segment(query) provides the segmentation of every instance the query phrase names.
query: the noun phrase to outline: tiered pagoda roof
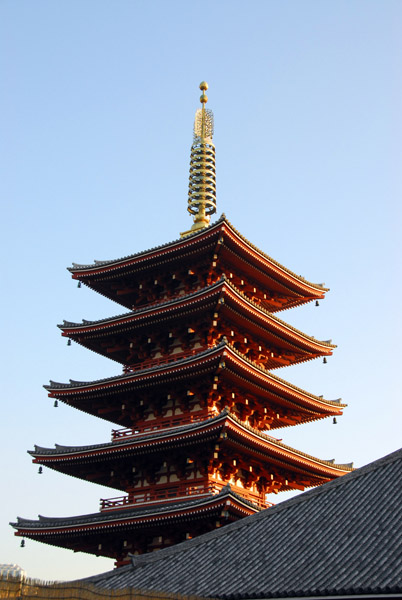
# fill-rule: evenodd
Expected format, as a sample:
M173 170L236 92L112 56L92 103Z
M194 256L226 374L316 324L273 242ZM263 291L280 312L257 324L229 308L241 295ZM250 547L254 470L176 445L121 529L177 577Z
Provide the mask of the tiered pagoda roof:
M209 332L210 338L222 337L225 333L229 336L235 337L235 332L229 327L232 323L244 331L248 331L261 340L261 344L256 344L256 349L252 349L253 354L261 364L270 369L310 360L319 356L330 356L335 345L328 341L319 341L289 325L249 298L232 284L224 274L217 282L191 293L158 302L115 317L94 321L85 320L81 323L65 322L59 326L65 336L98 353L126 365L130 358L130 342L135 334L149 336L151 328L174 327L183 320L184 314L188 324L199 316L210 319ZM219 312L220 321L225 318L227 325L216 322L213 316L215 310ZM274 347L275 351L267 352L267 346ZM243 334L240 344L245 347ZM264 342L264 353L261 346Z
M92 289L130 309L142 298L138 291L145 289L142 275L156 287L165 282L152 280L153 273L162 273L168 281L174 266L178 268L184 276L194 267L215 269L215 279L225 273L230 280L249 297L259 301L271 312L283 310L309 302L323 299L327 288L322 284L312 283L289 270L260 250L239 233L227 219L224 214L218 221L206 228L164 245L119 259L107 261L96 261L90 265L81 265L74 263L70 270L73 278L82 282ZM248 285L241 285L242 280Z
M292 424L292 416L285 413L297 409L299 422L311 421L324 417L341 415L345 405L339 400L326 400L322 397L311 394L274 375L235 350L228 341L224 340L212 348L180 357L174 355L169 359L156 360L154 364L116 376L91 382L71 381L67 383L51 382L45 387L49 393L49 397L61 400L70 405L115 423L130 426L131 418L128 412L128 402L137 402L132 396L132 391L142 391L148 388L155 389L156 387L177 386L179 382L190 382L199 378L218 375L222 379L260 400L261 405L273 407L274 417L270 429ZM118 396L125 408L121 410L121 405L114 400ZM231 403L231 398L225 398L225 403Z
M68 518L17 519L17 534L64 547L115 558L119 567L128 561L128 552L140 554L173 545L269 507L267 494L321 485L350 471L352 466L319 459L288 446L266 431L341 415L345 404L309 393L273 374L272 370L322 357L325 363L335 347L331 341L319 341L281 320L273 313L324 298L327 287L309 282L276 262L243 237L224 216L210 226L209 219L216 209L215 186L215 148L212 141L213 113L205 109L207 84L202 83L201 109L196 114L191 160L188 211L194 216L194 226L173 242L120 259L71 267L72 278L125 307L131 312L95 321L68 322L59 325L63 336L122 365L122 374L95 381L50 382L46 387L50 398L115 424L110 442L85 446L36 447L30 453L35 463L72 476L116 489L126 495L102 500L99 513Z
M211 491L206 494L171 502L144 505L67 518L56 518L40 516L35 521L18 517L16 523L11 524L18 529L18 534L56 546L61 546L76 551L82 551L92 554L116 558L115 546L121 548L130 536L142 537L144 530L157 546L160 532L163 531L173 538L176 529L188 527L189 520L206 528L205 522L224 523L226 519L221 513L229 511L237 519L257 513L260 509L254 504L232 490L227 484L217 495Z
M334 461L321 460L287 446L277 439L248 426L233 415L226 409L221 414L202 421L155 431L138 433L116 439L109 443L77 447L56 445L54 449L35 446L34 451L28 452L35 458L34 462L48 466L58 471L83 478L104 485L124 490L126 486L120 482L127 476L131 468L133 456L138 460L145 456L148 461L152 454L165 454L179 447L181 452L196 453L199 446L208 450L208 446L221 441L221 447L230 446L230 452L234 446L236 456L246 455L248 465L260 463L260 470L268 476L273 469L278 466L285 467L289 473L289 480L283 485L283 489L301 489L322 483L351 470L352 465L337 465ZM114 465L113 476L110 475L110 463Z

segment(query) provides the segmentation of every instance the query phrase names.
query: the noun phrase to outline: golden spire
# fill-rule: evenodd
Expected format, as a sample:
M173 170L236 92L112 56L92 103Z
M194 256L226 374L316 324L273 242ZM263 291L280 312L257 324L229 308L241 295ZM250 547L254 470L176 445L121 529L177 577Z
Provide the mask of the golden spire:
M210 216L216 212L216 187L215 164L215 147L212 141L213 135L213 114L211 110L204 108L208 98L205 92L208 88L208 84L203 81L199 86L202 92L200 99L203 108L196 110L194 125L193 143L191 149L188 203L188 212L193 215L194 223L190 230L180 234L184 236L209 226Z

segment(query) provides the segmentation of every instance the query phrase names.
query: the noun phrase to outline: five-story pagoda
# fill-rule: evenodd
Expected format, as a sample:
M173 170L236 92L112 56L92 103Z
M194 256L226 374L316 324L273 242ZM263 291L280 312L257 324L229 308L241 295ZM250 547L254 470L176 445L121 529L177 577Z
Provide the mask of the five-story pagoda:
M123 495L101 500L100 512L65 518L40 517L36 520L18 518L16 535L79 551L114 558L118 566L127 562L129 554L148 552L180 542L268 507L266 494L317 486L351 470L351 466L318 459L288 446L269 434L272 430L341 414L344 405L309 393L272 374L276 368L331 355L334 346L304 334L275 316L275 312L323 298L327 290L321 285L310 283L270 258L240 235L224 216L210 226L210 215L216 212L215 175L215 155L212 111L205 109L207 84L202 82L201 108L196 113L191 153L188 210L194 217L194 225L176 241L122 259L72 266L72 278L124 306L130 312L98 321L61 324L62 335L123 365L121 375L97 381L50 382L46 388L51 398L113 423L111 442L83 447L70 446L38 447L30 452L36 464L115 489Z

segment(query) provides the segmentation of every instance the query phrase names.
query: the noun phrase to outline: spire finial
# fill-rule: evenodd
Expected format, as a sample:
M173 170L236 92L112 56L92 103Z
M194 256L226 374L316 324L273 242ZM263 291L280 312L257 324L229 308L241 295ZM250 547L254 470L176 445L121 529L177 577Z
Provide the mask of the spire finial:
M215 166L215 147L212 141L213 135L213 114L211 110L205 108L208 98L205 93L208 88L208 84L203 80L199 86L202 93L200 97L202 108L196 111L194 126L193 144L191 148L190 169L188 201L188 212L193 215L194 223L190 230L180 234L183 236L208 226L210 220L210 216L216 212L216 189Z
M203 92L201 96L200 97L200 101L203 105L208 102L208 98L204 92L207 90L208 90L208 86L207 82L204 81L200 83L199 87Z

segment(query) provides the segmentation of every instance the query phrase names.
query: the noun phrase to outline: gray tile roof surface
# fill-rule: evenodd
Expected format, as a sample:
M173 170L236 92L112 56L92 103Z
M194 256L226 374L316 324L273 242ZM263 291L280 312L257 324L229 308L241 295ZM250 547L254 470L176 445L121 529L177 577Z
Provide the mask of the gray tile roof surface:
M127 521L149 516L161 516L167 513L171 513L206 507L217 500L234 499L246 506L251 508L256 511L260 510L256 505L241 496L231 489L231 485L227 485L217 494L209 494L208 496L194 497L177 502L172 501L167 503L161 504L138 506L121 510L100 512L77 516L69 517L47 517L42 515L38 515L38 519L29 519L21 517L17 517L17 521L9 523L15 528L33 529L31 531L37 531L51 527L72 527L76 526L121 521Z
M167 549L133 558L134 564L85 580L106 589L128 587L152 591L159 591L228 599L290 597L367 594L391 594L402 593L402 505L400 492L402 480L402 449L343 477L238 522Z
M245 303L255 308L260 313L286 328L290 332L295 333L312 342L331 348L336 348L336 345L332 344L332 340L319 340L305 333L289 324L272 313L249 298L239 289L223 274L216 282L205 287L184 295L176 296L167 300L163 300L149 305L137 308L129 312L98 320L92 320L82 319L82 323L64 320L63 323L57 326L61 329L76 328L100 325L108 325L113 326L116 321L123 320L128 320L133 317L143 315L156 310L165 309L176 304L181 304L187 300L198 299L203 300L203 295L207 292L216 291L216 295L221 294L225 285L243 299Z
M160 370L169 367L186 364L194 361L194 358L198 359L198 358L211 355L216 351L229 345L227 340L223 340L215 345L215 346L199 352L198 354L183 358L179 358L175 362L158 364L140 369L131 373L123 373L119 375L92 381L79 381L70 379L68 383L62 382L58 382L51 380L49 384L43 386L46 390L71 389L87 386L117 382L121 379L125 381L136 376L137 375Z
M233 232L247 245L259 254L263 258L278 268L284 273L293 277L299 281L321 291L328 291L324 283L312 283L300 275L298 275L265 253L247 239L231 224L223 213L220 218L209 226L186 236L185 240L189 242L195 241L199 237L201 238L207 232L213 232L215 228L217 234L219 234L219 229L221 225L226 224L229 229ZM73 266L68 268L70 272L78 274L81 271L86 271L90 269L95 269L99 267L117 265L115 266L124 267L126 262L130 260L142 257L146 258L147 255L155 251L165 250L183 243L183 237L179 239L142 251L121 258L109 260L94 260L94 264L83 264L73 263Z
M343 407L348 406L341 403L341 398L334 400L328 400L304 390L279 377L247 357L239 351L228 341L225 336L215 346L202 350L196 354L183 358L179 358L173 362L152 365L139 370L93 381L79 381L70 379L68 383L50 380L49 385L42 386L49 392L55 392L59 390L71 389L102 384L111 384L115 383L120 385L121 380L124 384L129 380L144 374L152 372L162 371L167 368L173 368L195 362L200 358L206 358L211 356L211 360L218 357L218 350L226 350L241 358L244 362L273 381L283 384L293 391L300 392L300 393L325 404Z
M224 275L222 277L212 284L203 288L180 296L176 296L167 300L165 299L159 302L140 307L128 312L123 313L107 318L96 320L89 320L83 319L82 323L63 320L63 324L56 325L61 329L69 327L80 327L84 325L92 325L101 324L120 319L128 318L134 315L140 315L148 312L151 310L163 308L203 295L207 291L211 291L215 289L219 291L222 286L222 282L228 284L230 287L235 288ZM275 316L264 309L264 312L271 316ZM246 300L251 301L246 298Z
M130 255L115 259L99 260L94 259L94 263L82 264L73 262L71 267L66 268L71 272L77 272L80 270L84 270L91 269L95 267L111 265L115 263L119 263L145 255L157 250L168 248L171 246L178 244L183 241L182 237L178 239L152 247L144 251L140 251ZM221 217L207 228L204 228L201 232L197 231L187 236L186 239L195 238L206 231L204 230L217 226L227 220L226 217L223 213Z
M202 434L203 430L211 424L220 422L224 425L225 420L229 420L240 425L246 430L252 433L262 440L268 441L276 447L285 449L300 456L314 461L319 464L337 467L341 469L352 470L354 463L340 464L336 463L335 459L324 460L308 454L283 443L283 442L265 432L256 429L240 420L236 415L232 414L228 408L224 408L218 415L206 419L202 421L186 424L136 435L119 441L85 446L70 446L55 444L55 448L48 448L35 445L33 451L28 451L29 454L37 457L50 455L51 456L59 456L65 454L71 454L83 452L89 452L93 450L111 450L117 453L122 451L122 448L129 447L137 442L158 441L164 442L166 438L170 438L171 436L198 430L198 435Z
M122 438L121 441L82 446L70 446L55 444L55 448L48 448L35 445L33 451L28 451L28 453L34 456L59 455L82 452L88 452L92 450L111 449L121 452L122 447L131 445L136 442L141 442L162 440L172 434L177 434L203 428L207 425L222 420L223 422L229 414L229 410L225 408L222 412L215 416L204 420L168 428L153 431L141 434L137 434L129 438ZM263 438L268 438L272 441L277 442L275 438L266 434L258 432ZM233 414L232 419L239 421Z

